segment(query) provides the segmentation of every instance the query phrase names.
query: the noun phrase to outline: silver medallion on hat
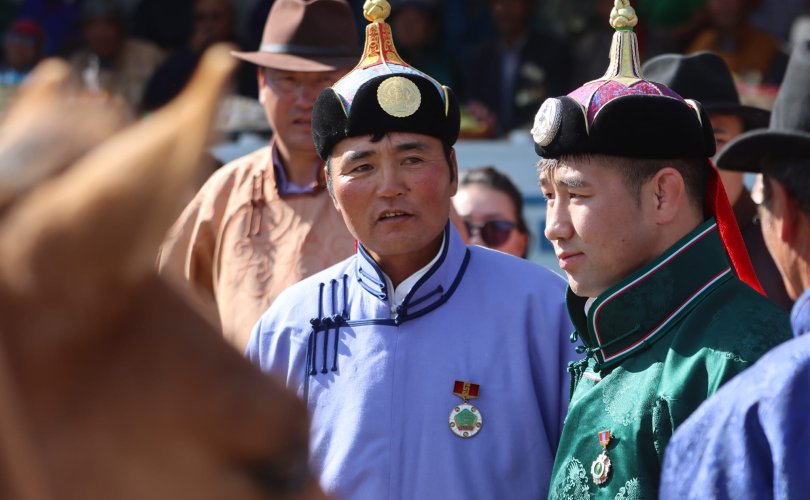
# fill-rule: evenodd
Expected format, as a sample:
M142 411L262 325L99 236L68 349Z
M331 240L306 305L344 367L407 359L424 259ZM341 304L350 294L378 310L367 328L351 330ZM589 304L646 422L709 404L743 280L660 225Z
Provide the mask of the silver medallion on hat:
M549 98L544 101L535 117L534 124L531 132L534 142L543 147L548 146L555 138L560 128L562 119L562 104L560 100L555 98Z

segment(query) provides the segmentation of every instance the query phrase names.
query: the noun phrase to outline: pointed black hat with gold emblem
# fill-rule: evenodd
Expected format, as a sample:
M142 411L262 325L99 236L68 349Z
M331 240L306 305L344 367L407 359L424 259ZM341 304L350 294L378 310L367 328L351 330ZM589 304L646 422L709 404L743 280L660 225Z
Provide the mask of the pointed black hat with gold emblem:
M365 50L358 65L332 87L324 90L315 103L312 116L312 132L317 152L322 159L326 160L337 143L345 138L394 132L413 132L435 137L448 145L454 144L459 134L460 115L458 103L453 91L426 74L412 67L402 60L395 48L390 27L385 21L390 14L390 4L385 0L367 0L364 5L364 17L371 22L366 29Z

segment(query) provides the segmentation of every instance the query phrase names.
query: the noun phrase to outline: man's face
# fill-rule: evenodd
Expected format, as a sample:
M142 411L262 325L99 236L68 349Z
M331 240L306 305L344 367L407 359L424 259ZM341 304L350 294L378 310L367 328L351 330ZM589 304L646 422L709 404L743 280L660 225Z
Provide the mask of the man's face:
M311 114L315 101L322 90L332 85L349 70L347 69L323 72L297 72L265 68L259 68L259 101L263 105L268 122L273 130L275 139L289 152L301 152L311 155L315 152L311 131Z
M490 5L493 19L500 33L504 36L517 36L523 33L528 25L528 21L532 8L532 3L528 0L490 0Z
M234 23L234 15L232 7L228 0L196 0L194 7L193 18L194 22L193 26L192 43L197 50L201 50L215 43L229 40L232 35Z
M748 0L709 0L707 4L708 10L713 23L720 29L732 29L742 22L745 18L748 7Z
M442 232L448 220L451 200L457 189L457 174L452 179L441 140L421 134L394 132L386 134L379 142L373 142L369 136L347 138L339 142L333 150L330 163L332 189L335 203L350 231L377 262L385 268L387 261L407 266L414 265L423 266L435 256ZM452 169L456 171L454 154Z
M726 144L739 135L744 131L744 125L742 120L739 116L723 114L711 114L710 119L714 133L716 144L716 149L718 153L724 148Z
M123 27L119 19L110 17L96 17L85 22L83 26L83 32L86 45L89 51L103 59L111 59L118 55L124 39Z
M711 114L710 119L714 132L717 154L719 154L726 144L739 135L743 133L744 129L744 125L742 120L739 116L731 115ZM720 170L720 175L724 186L728 195L730 203L733 205L739 197L743 190L743 174L735 171Z
M657 256L655 225L648 213L645 191L649 189L649 182L642 187L641 203L626 186L620 172L613 168L583 159L561 160L555 169L540 171L540 187L547 200L545 235L553 244L560 266L567 276L570 287L578 296L595 297Z
M38 61L40 57L40 44L35 38L17 33L8 33L5 38L4 51L6 64L12 69L20 71L27 70L33 67Z
M780 273L787 293L795 301L803 291L801 280L795 279L795 273L791 272L795 269L795 251L781 238L782 211L787 209L784 191L775 181L758 173L751 192L751 199L757 204L761 230L766 247ZM766 200L764 186L766 182L770 183L771 193L770 199Z
M392 21L393 32L397 34L397 45L404 48L418 48L427 44L433 35L433 22L426 11L421 8L412 6L406 6L403 8L399 8Z

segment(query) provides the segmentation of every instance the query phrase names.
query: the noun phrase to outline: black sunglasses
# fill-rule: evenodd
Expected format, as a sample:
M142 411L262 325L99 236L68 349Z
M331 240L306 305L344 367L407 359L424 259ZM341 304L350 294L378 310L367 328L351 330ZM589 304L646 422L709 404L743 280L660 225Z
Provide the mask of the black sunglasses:
M507 241L513 229L516 228L516 224L512 222L504 220L492 220L480 225L476 225L464 220L464 223L470 236L478 234L487 247L494 248L501 246Z

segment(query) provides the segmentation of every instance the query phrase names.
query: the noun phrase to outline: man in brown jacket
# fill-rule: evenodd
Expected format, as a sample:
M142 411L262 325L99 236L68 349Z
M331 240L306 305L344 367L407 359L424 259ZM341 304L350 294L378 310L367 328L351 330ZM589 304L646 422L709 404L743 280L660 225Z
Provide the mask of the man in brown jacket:
M268 16L261 45L256 52L235 52L234 56L258 65L259 101L263 106L274 135L269 145L223 166L203 186L170 231L162 248L159 263L161 273L182 284L210 317L221 324L224 336L239 350L244 350L254 324L281 291L290 285L351 255L355 251L354 241L324 188L323 169L314 147L310 128L312 107L321 90L332 85L358 61L359 52L353 16L346 0L276 0Z

